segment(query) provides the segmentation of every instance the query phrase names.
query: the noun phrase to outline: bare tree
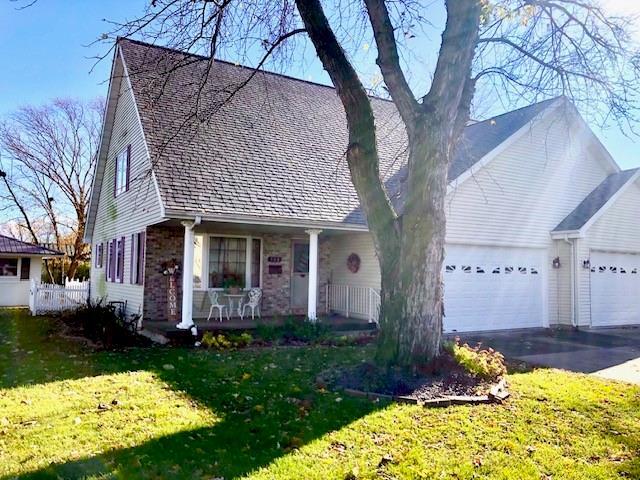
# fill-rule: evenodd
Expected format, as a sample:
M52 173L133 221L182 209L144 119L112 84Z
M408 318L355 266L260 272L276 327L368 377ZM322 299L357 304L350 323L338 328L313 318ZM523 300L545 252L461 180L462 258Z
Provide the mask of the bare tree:
M37 232L34 225L47 224L56 247L61 250L70 239L72 246L66 275L73 277L79 264L86 256L86 246L83 241L91 182L96 160L102 120L103 100L87 102L65 99L59 99L42 107L22 107L0 124L0 150L4 153L0 165L0 175L2 179L0 194L1 205L17 223L24 226L35 243L47 241L42 232Z
M429 24L433 3L408 0L391 1L377 0L321 2L317 0L207 1L153 0L140 18L124 23L115 23L114 35L131 36L206 56L210 65L215 56L226 56L262 68L267 62L280 67L304 61L305 42L309 40L329 76L344 107L349 135L346 159L374 241L382 275L381 329L377 353L380 363L413 366L431 361L441 350L443 308L442 269L445 229L444 205L448 167L478 91L511 104L510 97L532 99L538 96L566 95L579 105L592 105L591 116L602 122L613 119L630 127L635 119L639 84L638 51L628 32L628 19L609 18L594 0L444 0L446 19L440 48L426 92L416 92L406 74L413 54L420 46L408 41ZM408 143L407 174L403 186L403 208L394 207L380 178L375 119L368 92L359 73L365 60L359 47L362 39L371 39L376 47L376 64L403 123ZM202 123L218 112L197 96L192 118ZM199 57L187 57L164 71L167 76ZM202 77L192 79L206 89L210 69L201 69ZM228 102L246 82L226 88Z

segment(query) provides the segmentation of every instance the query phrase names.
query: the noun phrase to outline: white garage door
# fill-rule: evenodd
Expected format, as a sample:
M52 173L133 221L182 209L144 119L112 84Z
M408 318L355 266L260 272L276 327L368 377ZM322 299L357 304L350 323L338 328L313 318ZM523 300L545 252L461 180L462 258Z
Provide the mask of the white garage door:
M447 245L444 271L445 309L444 328L446 332L457 331L468 331L539 327L543 327L544 294L543 267L545 259L545 251L537 249L525 249L486 247L455 246Z
M617 253L591 252L591 313L593 326L609 326L635 324L640 324L640 255Z

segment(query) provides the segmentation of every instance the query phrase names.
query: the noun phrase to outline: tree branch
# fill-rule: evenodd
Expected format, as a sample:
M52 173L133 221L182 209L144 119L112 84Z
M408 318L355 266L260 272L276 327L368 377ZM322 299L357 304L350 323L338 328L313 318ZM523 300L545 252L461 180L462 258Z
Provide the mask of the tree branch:
M410 136L414 136L413 126L419 113L418 109L419 105L415 98L411 89L401 68L396 39L394 35L394 29L384 0L365 0L368 14L373 30L378 52L378 56L376 62L380 69L389 92L401 116Z
M330 26L319 0L296 0L297 7L308 34L325 69L328 73L335 87L346 113L349 136L349 145L347 151L347 161L350 169L352 181L359 196L377 247L394 245L394 241L381 242L381 238L398 235L396 214L383 187L379 172L379 159L377 150L374 115L369 98L358 76ZM381 251L383 257L390 257L387 252ZM386 258L380 258L383 263Z

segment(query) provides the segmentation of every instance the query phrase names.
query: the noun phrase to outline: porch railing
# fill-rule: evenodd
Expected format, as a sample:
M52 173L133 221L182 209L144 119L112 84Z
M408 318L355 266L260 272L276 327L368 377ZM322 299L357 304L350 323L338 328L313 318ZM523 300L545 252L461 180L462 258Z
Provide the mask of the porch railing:
M329 284L327 290L327 303L329 311L343 315L347 317L366 318L371 323L377 323L379 314L380 304L380 294L376 289L369 287L365 287L337 284Z
M29 305L32 315L49 312L60 311L76 308L87 302L89 294L89 281L67 281L65 285L45 284L32 279L30 286L30 292Z

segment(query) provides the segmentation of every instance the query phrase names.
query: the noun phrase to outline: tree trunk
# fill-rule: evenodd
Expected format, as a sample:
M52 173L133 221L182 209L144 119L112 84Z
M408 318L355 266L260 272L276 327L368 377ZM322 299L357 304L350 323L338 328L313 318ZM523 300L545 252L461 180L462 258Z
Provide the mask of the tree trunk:
M424 125L410 146L409 165L414 179L425 184L426 188L409 188L403 212L399 219L400 237L400 249L396 248L391 258L387 257L381 264L382 284L381 296L380 335L377 356L378 363L414 367L428 363L440 354L443 323L443 293L442 270L446 224L444 205L447 183L447 156L448 135L436 126L428 127ZM385 236L379 240L385 244L389 241ZM393 247L389 245L384 250L389 253Z
M439 355L442 341L443 289L441 274L444 253L445 225L444 201L447 187L447 172L452 148L467 120L475 81L470 78L472 60L478 36L482 2L478 0L445 0L447 19L439 57L429 93L418 104L401 69L394 31L385 0L365 0L378 50L378 63L391 96L403 121L408 139L409 153L405 205L398 213L390 203L380 177L374 115L370 100L356 72L330 26L319 0L295 0L308 34L325 69L331 78L345 111L349 136L347 158L352 180L366 217L380 265L382 278L380 332L377 356L378 363L414 368L430 362Z

